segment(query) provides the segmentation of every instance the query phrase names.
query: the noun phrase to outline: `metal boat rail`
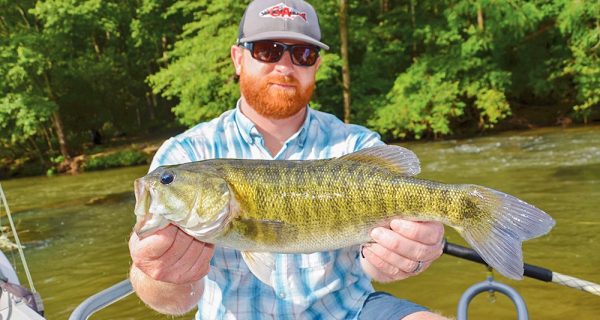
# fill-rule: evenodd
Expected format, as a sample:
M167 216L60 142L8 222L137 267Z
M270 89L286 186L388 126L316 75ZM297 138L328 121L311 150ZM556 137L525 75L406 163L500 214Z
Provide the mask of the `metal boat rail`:
M70 316L68 320L87 320L96 312L101 310L133 293L133 288L128 278L88 298L77 307Z

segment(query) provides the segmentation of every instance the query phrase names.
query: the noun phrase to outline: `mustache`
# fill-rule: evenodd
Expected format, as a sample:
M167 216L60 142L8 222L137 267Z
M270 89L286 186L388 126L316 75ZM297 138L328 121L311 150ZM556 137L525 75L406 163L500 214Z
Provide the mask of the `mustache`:
M295 77L291 76L270 76L266 79L266 83L272 83L297 85L299 84L299 82Z

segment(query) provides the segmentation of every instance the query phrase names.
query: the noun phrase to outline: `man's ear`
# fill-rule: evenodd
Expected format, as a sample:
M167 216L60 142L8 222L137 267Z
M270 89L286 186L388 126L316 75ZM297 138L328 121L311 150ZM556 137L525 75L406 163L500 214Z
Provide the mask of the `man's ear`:
M315 65L316 67L316 71L318 71L320 67L322 61L322 57L320 56L319 56Z
M243 55L243 48L237 45L233 45L231 48L231 58L234 64L235 71L238 76L241 74L242 63Z

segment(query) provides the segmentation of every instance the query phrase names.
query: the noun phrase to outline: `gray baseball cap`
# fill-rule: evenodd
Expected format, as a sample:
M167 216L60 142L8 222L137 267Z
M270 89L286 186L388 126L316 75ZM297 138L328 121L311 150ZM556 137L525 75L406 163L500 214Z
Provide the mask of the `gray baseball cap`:
M307 2L300 0L255 0L248 5L240 24L237 42L239 43L263 40L285 39L301 41L318 46L326 50L330 47L321 42L321 32L317 15L313 7Z

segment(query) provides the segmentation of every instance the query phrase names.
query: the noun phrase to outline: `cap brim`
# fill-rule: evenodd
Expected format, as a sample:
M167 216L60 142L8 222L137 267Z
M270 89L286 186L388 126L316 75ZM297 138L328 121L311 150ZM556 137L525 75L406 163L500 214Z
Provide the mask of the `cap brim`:
M295 40L305 42L319 47L325 50L329 50L329 46L328 46L323 43L303 34L294 32L276 31L271 32L267 32L261 33L248 37L243 38L238 40L240 42L250 42L262 40L284 40L282 39L291 40Z

